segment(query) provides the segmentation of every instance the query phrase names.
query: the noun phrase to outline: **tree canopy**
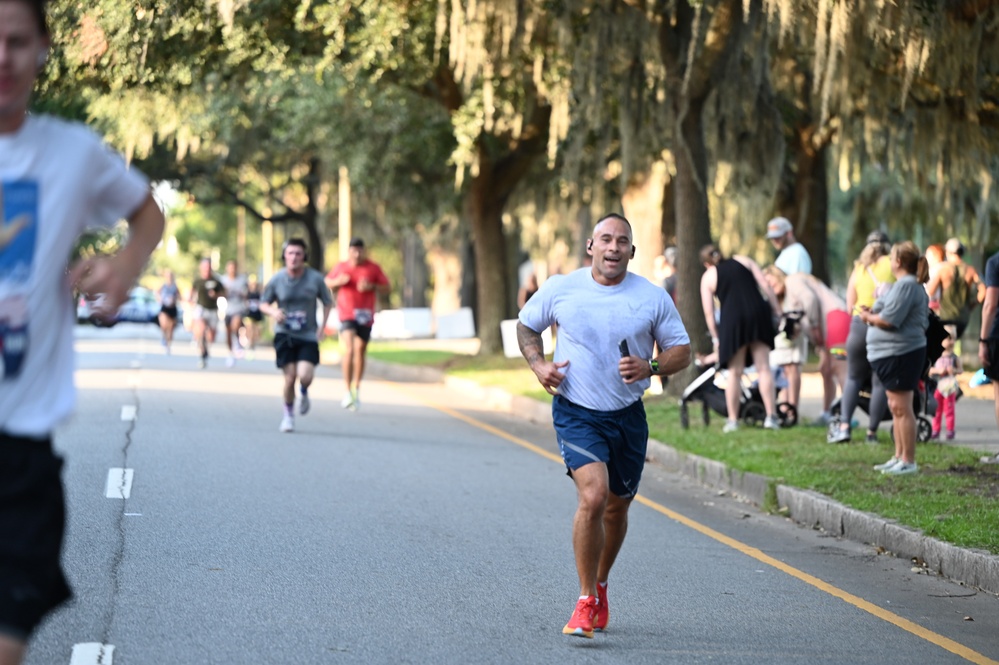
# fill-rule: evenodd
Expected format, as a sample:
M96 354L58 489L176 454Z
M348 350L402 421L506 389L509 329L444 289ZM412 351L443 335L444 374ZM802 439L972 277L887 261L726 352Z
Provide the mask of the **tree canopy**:
M357 219L386 241L400 247L415 232L430 253L468 239L473 250L474 303L484 350L499 349L499 321L513 313L519 253L526 252L550 271L578 266L595 215L614 210L632 216L640 255L635 268L646 274L664 243L677 243L681 251L681 311L696 340L703 328L698 309L696 250L709 239L767 262L772 256L761 231L768 217L785 214L813 255L819 275L835 282L858 251L856 239L875 226L925 243L956 234L979 254L995 244L999 158L999 7L987 0L892 2L881 0L492 0L416 3L393 0L159 0L51 1L54 48L39 99L44 109L88 119L154 178L172 181L199 201L244 206L260 219L301 225L320 248L334 231L326 221L336 207L330 192L340 166L350 169Z

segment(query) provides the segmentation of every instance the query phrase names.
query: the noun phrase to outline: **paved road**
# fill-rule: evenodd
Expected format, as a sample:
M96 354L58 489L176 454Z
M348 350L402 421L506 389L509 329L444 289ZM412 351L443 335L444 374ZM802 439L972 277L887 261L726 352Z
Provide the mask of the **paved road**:
M268 358L198 371L193 350L183 343L167 358L149 331L119 328L79 339L80 414L58 434L57 445L65 454L70 520L65 559L78 599L46 622L29 653L28 664L310 663L950 663L999 661L999 599L911 570L909 564L766 515L650 465L632 515L631 532L611 580L611 629L592 641L560 635L577 593L569 538L575 494L557 459L550 429L481 408L461 394L433 384L402 384L377 376L365 383L362 409L353 415L338 408L343 392L337 367L321 367L312 410L292 436L279 434L279 376ZM134 475L124 500L120 471L107 481L112 468L129 468ZM110 645L114 658L89 656L87 644Z

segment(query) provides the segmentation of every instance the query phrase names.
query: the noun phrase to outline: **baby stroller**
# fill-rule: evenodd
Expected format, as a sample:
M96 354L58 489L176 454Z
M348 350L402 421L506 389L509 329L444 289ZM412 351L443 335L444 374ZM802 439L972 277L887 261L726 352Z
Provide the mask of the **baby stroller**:
M931 420L936 412L937 405L933 395L937 382L927 376L920 380L918 386L913 395L913 407L916 415L917 435L917 442L926 442L930 440L932 429ZM841 420L841 397L837 397L830 407L831 417L827 433L831 434L840 427ZM857 405L864 413L870 415L870 402L872 386L869 380L860 390ZM891 412L887 408L882 421L888 421L892 420ZM894 428L889 433L894 442Z
M714 411L724 417L728 417L724 388L718 384L726 375L726 371L718 369L715 365L709 366L686 387L681 396L679 404L681 426L685 429L689 428L689 403L694 402L702 402L702 421L706 427L710 422L710 411ZM766 410L757 383L751 382L744 374L741 389L738 419L751 426L762 426L766 416ZM789 427L797 424L797 412L794 406L786 402L776 403L776 408L781 427Z
M926 442L931 439L932 431L931 418L936 414L937 404L933 395L938 381L929 376L929 369L942 353L942 341L950 336L937 315L931 310L927 330L927 355L921 378L913 395L913 405L916 416L916 433L918 442ZM834 428L839 428L841 421L841 398L837 398L830 407L831 418L828 431L830 436L835 432ZM872 381L869 379L859 393L858 406L869 415ZM891 413L886 408L884 419L891 420ZM894 442L894 427L889 434Z

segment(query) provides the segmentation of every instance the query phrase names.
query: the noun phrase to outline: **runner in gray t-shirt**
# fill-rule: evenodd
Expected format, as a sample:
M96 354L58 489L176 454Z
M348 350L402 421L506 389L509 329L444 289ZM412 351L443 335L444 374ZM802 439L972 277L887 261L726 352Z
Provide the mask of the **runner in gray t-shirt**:
M690 341L674 303L662 288L627 270L635 251L630 223L623 217L612 213L599 220L586 247L593 259L591 268L548 279L520 311L517 333L521 351L543 387L553 395L552 420L562 456L577 489L577 510L573 524L573 544L581 593L572 616L563 629L564 634L592 638L594 631L604 631L610 618L607 597L608 575L626 535L628 510L637 491L644 466L649 427L641 398L653 375L669 376L690 364ZM557 323L558 337L552 361L545 358L540 332ZM655 356L655 344L663 351Z
M293 238L286 243L283 255L285 268L275 274L264 289L260 306L261 311L275 319L276 329L274 344L277 365L284 372L284 414L280 427L281 432L294 432L294 403L296 378L300 386L300 413L305 416L310 407L308 388L314 379L314 367L319 364L319 343L325 335L325 325L334 303L321 273L305 265L306 247L303 239ZM317 299L324 305L321 321L317 322L316 307Z

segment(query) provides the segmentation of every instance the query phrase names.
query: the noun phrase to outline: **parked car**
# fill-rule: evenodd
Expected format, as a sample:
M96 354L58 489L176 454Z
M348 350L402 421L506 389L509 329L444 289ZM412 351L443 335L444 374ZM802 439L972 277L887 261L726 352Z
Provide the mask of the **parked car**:
M77 319L81 322L87 321L99 326L109 327L121 322L152 323L158 324L158 316L160 309L160 305L154 293L145 287L135 287L130 290L128 298L119 308L114 317L110 320L96 316L102 296L91 300L81 295L77 302Z

